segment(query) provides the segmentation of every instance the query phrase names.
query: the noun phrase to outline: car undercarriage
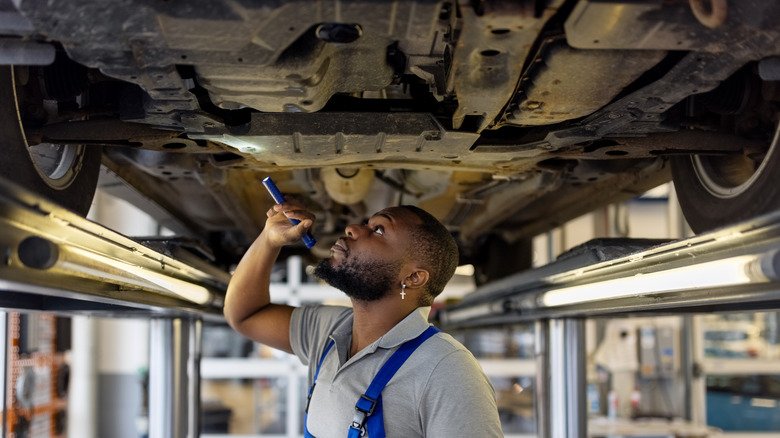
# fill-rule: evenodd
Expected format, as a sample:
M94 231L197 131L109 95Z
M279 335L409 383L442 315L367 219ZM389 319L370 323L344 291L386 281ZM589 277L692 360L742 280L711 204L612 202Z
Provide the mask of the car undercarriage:
M284 193L302 200L317 216L315 256L324 256L345 227L390 204L416 204L434 214L450 229L460 245L462 262L485 267L500 259L509 273L531 265L526 253L530 238L601 206L631 198L673 178L684 214L694 231L703 231L780 208L780 191L774 177L780 161L776 137L780 91L780 2L711 0L359 1L84 1L0 0L0 113L2 120L3 175L85 215L103 163L122 183L104 182L103 187L135 202L176 233L194 240L203 254L222 267L234 263L261 228L272 201L259 180L270 175ZM491 272L484 281L504 274Z

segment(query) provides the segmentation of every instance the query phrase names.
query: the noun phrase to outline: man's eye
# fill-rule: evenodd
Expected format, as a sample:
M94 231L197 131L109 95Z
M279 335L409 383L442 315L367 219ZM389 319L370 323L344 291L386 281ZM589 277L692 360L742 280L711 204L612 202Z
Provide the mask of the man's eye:
M375 226L373 230L376 233L380 235L382 235L384 234L384 230L382 226Z

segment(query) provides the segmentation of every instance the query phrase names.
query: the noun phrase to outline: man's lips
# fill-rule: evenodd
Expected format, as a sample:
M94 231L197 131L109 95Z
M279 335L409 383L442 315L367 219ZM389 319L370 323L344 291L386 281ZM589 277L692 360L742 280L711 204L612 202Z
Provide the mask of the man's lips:
M347 246L345 242L341 237L332 247L331 250L334 251L339 251L348 254L349 251Z

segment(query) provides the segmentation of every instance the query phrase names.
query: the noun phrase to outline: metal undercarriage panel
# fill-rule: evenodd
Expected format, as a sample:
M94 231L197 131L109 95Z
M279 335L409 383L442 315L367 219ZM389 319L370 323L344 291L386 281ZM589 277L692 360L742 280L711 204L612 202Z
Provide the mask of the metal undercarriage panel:
M257 181L270 174L287 194L298 196L320 217L315 230L324 246L342 233L344 224L360 220L378 204L413 203L433 211L456 235L465 254L480 254L480 237L496 233L509 240L527 239L603 204L623 200L669 179L669 157L699 153L715 155L760 154L776 117L780 95L773 87L771 63L780 53L780 32L771 17L780 16L780 2L748 0L732 4L719 24L695 14L689 2L554 0L520 1L218 1L166 2L91 0L69 1L19 0L7 9L21 26L0 28L0 42L13 39L34 54L42 43L58 50L53 64L42 68L45 58L16 69L18 106L28 143L103 147L103 164L132 186L133 196L151 201L146 208L179 232L205 240L217 253L222 242L231 242L234 257L262 227L270 201ZM346 192L352 175L361 172L370 187L358 197ZM729 81L745 72L760 85L751 88L748 81Z

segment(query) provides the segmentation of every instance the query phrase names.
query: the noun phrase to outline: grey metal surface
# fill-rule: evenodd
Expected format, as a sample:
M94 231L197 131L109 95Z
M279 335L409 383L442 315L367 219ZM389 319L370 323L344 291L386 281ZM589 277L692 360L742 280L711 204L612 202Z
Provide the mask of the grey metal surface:
M52 45L26 41L4 39L0 38L0 65L14 65L18 64L29 65L47 65L52 63L55 58L55 49Z
M553 438L586 438L586 420L585 373L586 367L584 334L585 330L584 319L566 318L549 320L549 347L548 351L549 359L549 399L542 401L548 405L550 425L549 436Z
M200 419L201 409L201 373L200 368L202 352L203 338L203 325L201 320L197 319L190 319L188 322L188 354L186 358L187 386L187 420L187 425L188 437L200 437L201 431L200 427L201 423Z
M151 340L149 375L149 438L192 438L200 436L199 414L200 410L200 372L199 367L202 336L202 325L200 319L190 318L154 318L151 324Z
M230 275L204 263L197 263L194 256L186 263L157 251L33 195L23 188L0 179L0 304L4 308L108 315L119 314L125 317L158 315L171 316L196 315L221 319L222 300Z
M144 395L141 378L137 375L133 374L107 373L100 373L97 377L98 406L100 406L100 415L96 415L98 433L94 436L101 437L126 438L137 438L142 435L138 429L138 418L141 414L140 408L143 404L142 399Z
M586 259L583 264L571 259L564 264L552 264L539 270L516 275L478 290L461 305L448 308L440 312L439 317L443 325L449 327L494 325L546 318L634 313L639 312L672 313L705 312L721 310L767 310L780 308L780 282L777 275L780 258L777 251L780 246L780 212L775 212L737 225L681 240L637 250L635 246L627 246L623 255L618 252L603 260ZM744 259L751 259L744 268L750 270L748 277L755 277L753 281L722 285L699 286L682 278L671 284L662 284L653 279L659 275L697 270L727 260L725 266L741 264ZM607 284L617 279L634 279L635 290L630 284L619 296L591 299L583 288L582 296L576 298L577 287ZM563 290L574 291L574 299L570 304L550 305L550 297Z
M181 376L177 366L176 361L181 359L181 327L182 321L178 319L156 319L151 320L150 331L150 338L154 340L150 346L149 371L149 438L158 438L175 437L174 432L185 419L178 416L182 402L177 387Z
M155 318L150 323L150 338L154 340L150 345L149 370L149 438L173 437L175 404L178 394L174 393L173 388L175 375L174 366L174 319L159 319Z
M680 343L681 347L680 352L681 356L680 361L684 379L684 399L683 406L684 412L682 416L686 421L694 421L693 410L695 409L692 396L694 381L697 377L695 371L699 367L694 356L694 341L693 318L691 315L687 315L682 318L682 327L680 331Z
M538 438L550 438L551 426L550 383L551 374L549 349L550 343L550 329L548 320L538 320L534 322L534 329L535 335L534 344L536 367L536 378L534 396L534 404L536 424L536 430Z

